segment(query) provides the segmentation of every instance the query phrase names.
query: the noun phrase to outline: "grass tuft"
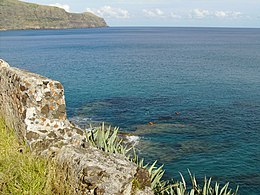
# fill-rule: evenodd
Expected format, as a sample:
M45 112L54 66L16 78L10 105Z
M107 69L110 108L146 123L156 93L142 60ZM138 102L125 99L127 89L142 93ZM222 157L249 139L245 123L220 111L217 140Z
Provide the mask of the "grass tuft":
M26 194L66 194L72 194L68 183L56 164L49 159L44 158L35 156L31 153L29 149L25 145L19 145L14 132L5 125L4 121L0 117L0 194Z

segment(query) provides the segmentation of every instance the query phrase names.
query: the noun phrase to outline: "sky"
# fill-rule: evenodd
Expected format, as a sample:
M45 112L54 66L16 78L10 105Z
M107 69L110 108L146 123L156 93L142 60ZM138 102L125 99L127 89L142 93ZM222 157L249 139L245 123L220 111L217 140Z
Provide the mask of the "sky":
M23 1L60 7L69 12L91 12L105 19L109 26L166 26L189 27L241 27L260 28L260 0L112 0L108 1L102 0L23 0Z

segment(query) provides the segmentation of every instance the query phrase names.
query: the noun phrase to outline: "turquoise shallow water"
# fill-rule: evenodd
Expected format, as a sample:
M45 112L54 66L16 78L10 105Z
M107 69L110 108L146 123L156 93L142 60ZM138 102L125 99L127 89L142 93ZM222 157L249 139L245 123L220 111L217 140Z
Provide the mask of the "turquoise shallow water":
M120 126L122 130L133 132L141 138L137 147L141 150L139 154L149 161L157 159L166 166L166 177L179 178L178 170L186 174L188 168L197 175L199 180L205 176L213 176L213 180L230 181L232 186L240 184L240 194L260 194L260 85L260 29L196 28L104 28L100 29L43 30L35 31L12 31L0 32L0 57L6 59L12 65L38 73L62 82L65 88L68 115L73 120L82 124L97 121L107 121L115 125ZM147 122L154 122L152 126Z

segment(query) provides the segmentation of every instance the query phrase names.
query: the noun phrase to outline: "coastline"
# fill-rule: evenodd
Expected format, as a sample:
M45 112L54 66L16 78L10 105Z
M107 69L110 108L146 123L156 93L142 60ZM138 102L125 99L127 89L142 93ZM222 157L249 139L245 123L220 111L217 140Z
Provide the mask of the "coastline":
M108 121L120 127L135 123L146 123L154 119L171 119L176 110L181 112L179 119L175 119L169 123L180 121L192 128L187 129L174 127L169 128L161 133L146 134L145 139L151 139L151 148L155 158L161 154L156 148L159 148L169 155L160 156L160 161L168 165L167 170L172 170L171 175L178 175L178 171L186 172L186 168L191 168L197 176L202 178L204 174L233 181L239 181L243 193L244 186L248 189L255 189L250 183L258 183L257 176L251 177L256 171L253 163L258 146L254 137L258 126L257 120L252 120L257 114L259 103L257 96L256 83L259 79L257 75L258 43L258 30L217 30L207 33L201 33L205 30L190 31L189 29L162 28L161 30L149 28L121 28L112 28L101 30L76 30L56 32L34 31L27 33L4 33L2 54L11 60L13 64L62 81L69 90L66 96L70 111L73 115L73 108L87 107L84 116L97 116L100 121ZM24 44L24 38L30 42L36 40L38 44ZM161 32L168 35L170 39L160 36ZM221 174L220 169L225 166L225 172ZM243 157L237 160L237 152ZM143 47L150 52L143 53ZM222 166L217 163L221 158ZM253 156L249 162L247 156ZM16 45L11 44L14 38ZM220 32L224 32L222 36L218 36ZM35 58L32 53L39 54ZM128 85L130 81L134 81L132 85ZM95 105L102 106L98 110ZM229 166L237 163L237 167ZM155 79L161 84L156 85ZM190 79L197 82L189 83ZM145 93L139 93L141 88ZM250 144L244 142L250 139ZM133 43L137 47L130 47ZM165 55L158 55L163 51ZM244 147L251 150L244 151ZM208 70L213 69L214 74ZM159 64L162 69L157 69ZM178 56L184 56L181 60ZM200 139L195 143L194 139ZM141 75L143 71L146 76ZM204 144L199 143L205 140ZM230 171L236 168L235 172ZM8 47L8 51L3 49Z
M68 28L66 27L62 28L58 27L60 28L54 28L56 27L52 28L51 27L49 28L40 28L42 27L36 28L27 28L11 29L0 29L0 31L4 31L2 32L9 31L14 31L18 30L16 31L22 30L20 31L33 30L37 31L40 30L64 30L69 29L67 30L76 29L91 29L96 28L94 29L105 28L110 28L110 26L106 25L108 26L101 26L95 27L97 26L89 27L70 27L72 28L68 27Z

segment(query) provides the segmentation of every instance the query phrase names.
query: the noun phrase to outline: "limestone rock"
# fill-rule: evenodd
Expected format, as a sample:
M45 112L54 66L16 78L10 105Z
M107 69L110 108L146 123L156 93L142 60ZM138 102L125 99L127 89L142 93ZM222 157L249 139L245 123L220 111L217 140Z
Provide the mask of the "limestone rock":
M69 122L66 116L66 106L63 87L58 81L54 81L39 75L15 68L11 67L4 61L0 59L0 115L8 126L14 129L20 141L25 141L30 147L34 153L50 157L51 156L62 168L70 182L75 194L105 194L109 195L124 194L122 195L143 194L148 195L153 193L150 187L150 183L148 175L144 170L140 170L137 166L120 155L106 153L90 146L85 140L83 131ZM136 188L133 184L134 179L137 179L140 184L141 188Z
M123 156L119 155L111 154L106 154L99 150L92 147L82 148L70 147L66 146L68 147L64 147L56 154L55 159L63 166L64 170L68 170L70 179L75 190L75 194L96 194L93 192L98 192L101 194L123 194L130 195L132 187L132 181L137 169L136 165L126 160ZM71 159L68 163L67 159Z
M4 60L0 59L0 66L3 67L10 67L10 65L6 62Z

